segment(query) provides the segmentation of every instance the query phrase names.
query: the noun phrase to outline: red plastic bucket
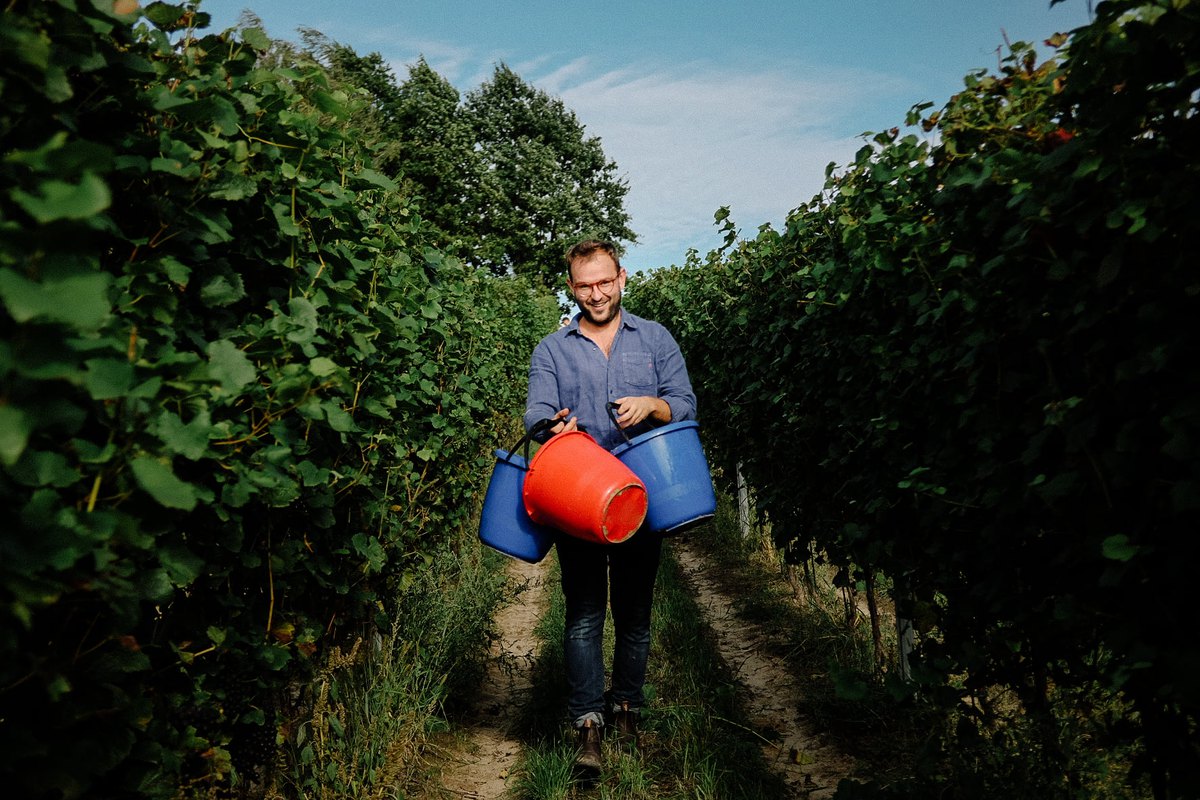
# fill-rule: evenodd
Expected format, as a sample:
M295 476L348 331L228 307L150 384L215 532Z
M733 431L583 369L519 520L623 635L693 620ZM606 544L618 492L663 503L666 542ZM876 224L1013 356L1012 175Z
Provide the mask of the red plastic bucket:
M555 528L580 539L602 543L620 543L634 534L644 521L648 506L646 487L633 471L596 443L590 435L580 431L569 431L554 436L541 446L530 462L523 489L524 506L533 523Z

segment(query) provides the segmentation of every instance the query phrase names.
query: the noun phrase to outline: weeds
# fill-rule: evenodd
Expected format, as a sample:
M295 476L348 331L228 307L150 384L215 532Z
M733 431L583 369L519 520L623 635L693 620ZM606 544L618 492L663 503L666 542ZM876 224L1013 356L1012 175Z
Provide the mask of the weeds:
M492 631L493 610L501 599L503 577L498 567L500 557L477 547L447 547L436 555L439 568L428 570L410 591L390 630L368 642L359 641L350 652L331 651L311 686L310 714L285 732L288 796L313 800L395 798L398 786L430 780L424 755L431 734L446 730L445 711L447 704L468 698L478 684Z
M574 752L569 742L561 741L541 747L532 747L526 753L523 764L514 784L514 792L518 797L545 800L564 800L572 795L575 783L574 766Z
M769 772L748 724L737 707L734 682L718 656L667 546L660 572L653 621L653 634L646 691L648 703L641 716L641 751L631 753L609 738L604 743L605 768L595 781L571 780L574 752L573 732L565 719L565 685L562 648L563 610L561 590L553 589L550 606L536 632L543 643L533 679L537 688L522 724L527 746L513 793L519 800L546 800L569 797L609 800L677 800L707 798L726 800L762 800L784 796L782 782ZM611 652L611 623L606 628L606 652Z
M795 679L803 686L804 713L814 726L830 734L843 752L875 761L874 742L885 743L893 754L897 746L916 747L918 742L903 743L904 724L893 727L878 712L879 707L895 703L878 677L887 673L890 665L877 659L869 625L862 614L847 615L847 594L852 608L857 606L853 591L835 586L835 571L814 562L790 565L770 541L769 526L756 521L748 537L741 534L733 502L721 496L715 523L709 536L697 537L696 544L708 554L708 575L723 586L727 595L736 598L736 612L762 627L777 654L785 658ZM885 647L895 650L895 626L886 624ZM885 756L882 768L886 773L890 760Z
M966 702L939 703L902 683L890 658L879 659L869 628L858 614L846 614L846 606L854 607L854 587L836 587L837 574L813 561L799 566L787 564L763 529L741 536L730 503L722 503L711 535L696 540L710 555L711 573L738 602L738 613L767 629L788 660L793 675L804 684L805 715L836 739L839 748L870 767L870 778L861 783L846 782L838 789L837 800L909 800L931 796L977 800L1024 797L1068 800L1102 798L1113 800L1149 797L1145 782L1129 775L1137 750L1110 733L1130 711L1126 702L1097 686L1068 693L1053 688L1046 708L1036 712L1026 708L1012 692L981 688ZM897 651L893 620L882 626L884 653Z
M739 615L754 619L804 687L805 715L869 770L870 780L840 784L837 800L910 800L914 798L1138 798L1146 793L1127 789L1129 753L1109 753L1088 708L1101 694L1063 698L1056 704L1060 734L1047 741L1044 724L1022 716L1019 701L978 694L979 709L950 710L925 701L914 691L889 693L891 665L879 662L870 627L845 611L857 599L814 563L797 582L761 532L744 539L723 499L716 522L687 536L710 554L708 572L736 602ZM762 746L772 741L773 731L755 729L738 708L738 687L721 659L667 544L659 577L640 751L625 751L613 738L603 741L605 767L596 778L585 780L574 769L574 736L565 717L565 675L562 646L563 604L556 571L545 580L550 603L535 632L541 643L531 678L534 689L511 729L524 748L505 800L779 800L792 795L765 762ZM299 794L305 797L379 797L388 763L422 763L421 750L430 748L429 733L439 725L450 684L445 676L472 674L472 658L445 650L477 644L481 654L487 637L453 614L477 615L503 591L485 571L446 594L429 593L406 633L395 632L396 647L369 652L360 667L378 685L405 697L410 737L365 714L348 717L350 706L370 708L370 699L331 686L323 729L314 718L309 733L325 730L325 742L343 736L341 756L314 760L307 770L319 780L332 762L353 758L365 781L338 766L325 784L339 789ZM398 785L434 787L439 782L426 758L424 776L410 766ZM370 666L385 650L410 668L403 676L390 677L386 661ZM458 610L435 613L444 596L457 597ZM1113 704L1100 711L1118 721L1128 710ZM391 752L372 751L368 739L391 742ZM348 729L357 723L375 732L356 738ZM429 649L418 657L406 635ZM611 624L606 627L606 653L611 651ZM438 664L424 673L413 664Z

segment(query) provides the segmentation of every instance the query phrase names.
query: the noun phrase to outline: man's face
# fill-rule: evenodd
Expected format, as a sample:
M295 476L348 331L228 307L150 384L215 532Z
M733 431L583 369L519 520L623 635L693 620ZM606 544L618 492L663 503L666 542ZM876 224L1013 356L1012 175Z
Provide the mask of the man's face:
M571 267L571 288L579 308L586 319L594 325L603 325L613 320L620 309L621 295L626 279L625 271L619 268L611 256L602 251L597 251L585 258L576 260Z

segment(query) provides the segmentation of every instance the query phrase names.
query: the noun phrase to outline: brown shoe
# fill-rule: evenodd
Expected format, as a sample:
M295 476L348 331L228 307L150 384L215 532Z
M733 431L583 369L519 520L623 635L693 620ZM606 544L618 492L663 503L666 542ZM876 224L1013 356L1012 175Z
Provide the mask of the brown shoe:
M602 768L601 749L601 728L591 720L587 719L582 727L577 728L577 745L578 749L575 762L577 766L590 770L598 771Z
M622 701L621 706L613 715L613 725L620 743L631 745L636 748L638 744L638 711L631 709L627 701Z

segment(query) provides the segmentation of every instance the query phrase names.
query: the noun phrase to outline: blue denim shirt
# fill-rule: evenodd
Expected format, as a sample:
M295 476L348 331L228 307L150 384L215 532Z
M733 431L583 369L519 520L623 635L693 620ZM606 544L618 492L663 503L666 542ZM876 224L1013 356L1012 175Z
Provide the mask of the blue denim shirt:
M528 397L523 421L527 430L538 421L566 408L599 444L610 451L626 441L606 411L606 403L627 396L654 396L662 399L670 406L673 422L696 419L696 400L679 347L665 327L622 310L620 327L615 337L609 357L579 330L579 313L567 325L547 336L537 345L531 358ZM653 429L656 425L648 421L624 430L630 438Z

